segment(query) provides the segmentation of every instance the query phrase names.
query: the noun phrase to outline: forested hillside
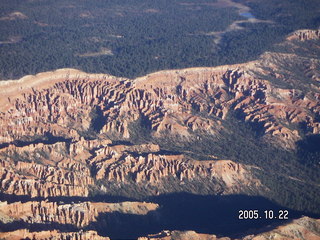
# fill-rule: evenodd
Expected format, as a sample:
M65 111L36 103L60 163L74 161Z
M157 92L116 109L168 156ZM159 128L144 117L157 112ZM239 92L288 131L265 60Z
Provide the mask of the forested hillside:
M317 0L299 1L293 1L285 0L278 4L264 1L238 1L238 6L227 0L196 1L192 0L157 1L129 0L120 1L110 0L104 1L100 0L82 1L69 0L65 1L60 0L28 1L16 0L12 1L0 0L0 79L14 79L22 76L59 68L71 67L83 70L87 72L100 72L132 78L162 69L182 68L200 66L214 66L226 64L243 62L257 58L260 54L269 49L273 44L282 40L286 34L300 28L317 28L320 22L318 11Z

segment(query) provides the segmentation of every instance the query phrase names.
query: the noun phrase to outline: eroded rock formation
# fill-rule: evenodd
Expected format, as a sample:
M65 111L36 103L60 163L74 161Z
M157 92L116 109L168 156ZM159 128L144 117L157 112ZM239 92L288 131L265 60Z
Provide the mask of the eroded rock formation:
M309 134L320 134L320 62L311 51L304 57L290 51L283 53L264 53L259 60L243 64L210 68L194 68L178 70L162 71L132 80L101 74L89 74L73 69L63 69L26 77L16 81L0 81L0 193L13 196L42 197L85 197L97 190L105 195L114 185L119 189L127 185L145 186L156 189L150 195L158 194L160 188L165 189L160 193L171 192L170 186L163 186L168 179L177 185L194 181L219 187L210 189L210 194L244 193L246 189L255 190L264 188L254 174L255 167L230 161L219 155L215 156L204 153L205 158L198 158L199 153L164 151L159 142L167 138L189 142L208 136L217 141L229 130L226 123L231 115L259 130L259 140L268 141L276 147L291 150L295 149L296 142ZM31 224L49 222L83 227L94 221L99 213L118 211L131 214L145 214L157 208L156 204L134 203L92 203L88 201L72 204L30 200L29 202L2 203L0 220L4 223L19 220ZM0 235L8 239L17 235L37 239L52 239L55 233L62 239L88 239L97 233L68 233L48 232L30 233L26 229ZM309 41L318 46L319 30L295 32L280 48L291 48L298 41ZM214 238L193 232L181 233L175 232L180 236ZM308 228L300 221L294 222L296 229ZM171 239L173 233L169 232L163 239ZM256 239L265 239L258 235Z
M302 218L295 220L290 223L285 224L274 229L270 231L263 232L255 235L254 234L239 238L233 239L236 240L265 240L269 239L280 240L306 239L311 240L320 240L320 220L313 219L308 217L302 217ZM215 235L197 233L194 231L167 231L165 230L160 233L143 237L138 238L138 240L171 240L175 239L184 240L232 240L231 238L227 237L218 237Z
M263 60L243 65L218 67L214 68L199 68L171 71L163 71L133 80L119 79L105 75L91 75L74 70L66 69L24 78L14 83L9 91L7 82L0 84L0 90L2 97L0 123L3 128L0 138L0 143L10 143L16 140L26 140L29 136L29 141L49 133L54 136L64 137L73 141L78 141L83 132L94 130L104 133L115 133L125 138L130 138L129 127L130 123L142 118L144 122L153 132L153 136L158 136L165 132L186 137L190 136L190 132L201 131L211 134L216 134L221 127L221 120L225 119L230 110L239 110L247 122L261 125L265 135L272 138L286 147L292 148L294 144L301 137L293 125L305 122L314 134L319 133L319 123L314 116L319 114L319 93L307 93L301 94L300 90L279 88L274 86L268 81L254 75L252 69L266 65ZM99 118L100 127L94 126L95 117ZM202 113L203 117L198 114L196 112Z
M304 30L299 30L295 32L287 38L290 40L295 39L301 40L299 41L315 40L319 40L320 38L320 30L313 30L308 29Z
M22 230L18 230L11 232L6 232L0 233L0 239L11 240L31 239L34 240L87 240L110 240L110 238L106 237L99 236L97 232L95 231L88 231L82 232L84 231L74 232L60 232L55 230L51 231L31 232L29 230L25 229L20 229Z
M36 201L23 203L21 202L17 202L9 204L6 202L0 202L0 214L2 219L7 222L21 221L32 224L35 223L54 223L75 225L80 228L88 225L92 222L94 222L100 213L106 213L115 212L135 214L140 215L144 215L151 211L155 211L159 206L158 204L142 202L129 202L113 203L93 202L95 203L86 202L66 204L62 203L43 201L37 202Z
M215 161L201 161L189 160L183 155L168 155L154 154L150 153L144 156L138 156L136 157L130 154L122 154L117 156L115 151L114 154L110 159L93 164L97 170L96 179L104 179L108 181L124 182L128 180L131 176L135 182L149 182L154 185L161 183L161 179L167 177L175 177L181 181L188 180L192 180L205 178L210 179L214 179L220 182L226 186L226 192L237 192L243 186L259 187L262 184L256 179L254 179L249 170L250 168L244 165L225 160Z
M110 140L82 140L70 144L62 143L57 143L50 145L40 143L22 147L10 146L1 150L4 159L0 159L1 189L5 194L24 195L32 197L40 197L79 196L84 197L89 195L89 186L94 186L96 179L105 182L125 183L131 180L138 184L150 183L154 185L160 184L163 179L173 177L176 181L208 179L217 181L226 187L223 192L228 193L235 193L240 191L244 186L256 188L261 186L259 180L255 179L250 172L252 167L226 160L217 160L198 161L184 155L162 154L158 145L153 144L131 145L113 145Z

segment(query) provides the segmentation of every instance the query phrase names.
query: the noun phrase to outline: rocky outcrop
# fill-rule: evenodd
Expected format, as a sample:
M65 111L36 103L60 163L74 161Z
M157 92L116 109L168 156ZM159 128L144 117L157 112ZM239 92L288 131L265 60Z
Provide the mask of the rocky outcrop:
M11 141L19 139L23 136L33 136L38 135L42 136L48 132L55 136L66 136L73 139L79 139L78 131L84 131L88 129L91 121L90 114L94 108L103 103L103 105L113 104L121 100L125 95L126 91L130 88L126 81L119 80L112 77L96 75L87 75L78 71L70 70L61 70L55 72L52 77L50 74L41 74L35 77L27 77L20 80L19 87L13 84L12 91L6 91L7 84L0 85L0 91L6 95L3 100L4 104L2 109L13 109L9 106L14 106L15 112L11 110L0 119L0 124L7 130L2 133L2 138Z
M176 239L183 240L231 240L228 238L220 238L216 237L216 235L203 234L195 232L196 231L173 231L165 230L157 234L150 235L147 237L139 237L138 240L150 240L154 239L161 240L172 240Z
M37 223L54 223L75 225L77 227L84 227L95 221L99 214L102 213L118 212L126 214L131 213L129 214L146 215L149 211L154 211L159 207L158 204L142 202L124 202L120 203L86 202L66 204L62 203L44 201L38 202L33 201L24 203L18 202L9 204L6 202L0 202L0 214L3 219L7 219L6 222L21 221L32 224Z
M88 196L88 191L87 186L82 183L86 182L82 182L78 185L67 185L64 183L69 181L73 182L80 181L74 178L77 174L73 172L66 173L65 176L67 178L60 178L58 174L63 174L60 170L56 171L54 168L46 167L42 165L32 164L26 163L18 164L27 168L26 172L17 173L13 170L1 168L0 170L1 182L1 191L7 194L20 195L26 195L32 197L39 197L72 196ZM44 175L47 181L43 181L37 177L29 176L25 176L26 173L31 171L36 172ZM91 181L90 175L83 179L90 182ZM80 171L79 173L80 177L82 174ZM51 177L46 175L51 174Z
M250 171L251 167L247 166L227 160L221 160L217 161L213 160L203 161L189 160L183 155L170 155L154 154L150 153L146 155L135 156L126 153L122 154L118 154L114 152L108 159L93 164L97 170L96 178L106 180L106 181L125 182L130 179L135 181L136 183L147 182L154 185L160 183L164 178L173 177L180 181L189 180L199 180L204 178L218 181L226 186L225 191L228 192L238 192L241 187L258 187L262 185L258 180L254 178Z
M0 186L1 190L7 194L22 195L27 195L31 197L40 197L73 196L87 196L89 192L87 186L94 183L93 179L90 175L90 169L83 163L76 162L69 159L63 159L58 162L60 163L52 164L53 160L49 158L42 161L40 155L39 163L31 162L24 162L20 161L13 163L7 160L0 160L1 165L0 172L1 179ZM37 155L37 152L31 152L29 156L33 154ZM23 157L23 155L16 154L15 156ZM53 165L43 165L50 163ZM46 152L41 152L45 155Z
M1 165L0 172L1 179L0 188L5 194L24 195L32 197L88 196L90 186L94 186L96 180L105 183L126 183L132 181L138 184L147 182L158 186L166 178L173 178L177 181L206 179L216 181L225 186L224 193L238 192L245 187L252 187L256 188L261 186L260 182L251 174L251 167L225 160L218 161L214 160L202 161L193 160L181 154L177 155L161 154L159 145L153 144L131 145L115 145L109 140L82 140L68 144L64 143L48 144L33 144L29 146L19 147L12 145L0 150L4 159L0 161ZM105 189L103 185L99 187Z
M320 220L318 219L314 219L307 217L302 217L302 218L295 220L291 222L278 227L270 231L269 231L255 235L249 236L248 235L247 239L251 240L258 240L277 239L282 240L301 239L316 240L320 239Z
M285 224L274 229L270 231L264 232L262 229L262 233L255 235L249 235L241 238L237 238L233 240L266 240L270 239L279 240L296 240L301 239L316 240L320 240L320 220L307 217L303 217L299 219L294 220L290 223ZM137 239L139 240L174 240L172 239L187 240L231 240L234 238L224 237L218 237L215 235L197 233L193 231L167 231L165 230L158 234L150 235L147 237L141 237Z
M55 230L51 231L31 232L29 230L25 229L20 229L22 230L18 230L11 232L6 232L0 233L0 239L11 240L31 239L36 240L93 240L91 239L98 240L110 240L110 238L106 237L99 236L97 232L95 231L90 231L68 232L60 232Z
M70 143L60 142L53 144L45 144L41 143L18 147L12 144L7 147L0 150L0 179L0 188L4 193L16 195L26 195L32 197L41 197L78 196L84 197L89 195L88 185L94 185L94 176L91 176L90 169L85 160L91 157L90 151L96 148L100 148L112 143L109 139L101 140L86 140L82 138L78 141Z
M13 84L13 90L6 91L8 84L0 84L0 91L3 95L0 119L0 125L4 127L0 137L0 143L9 143L15 140L23 140L28 136L32 139L49 133L54 136L64 137L78 142L81 133L88 131L97 131L101 133L116 134L124 138L130 138L129 127L130 123L142 118L146 127L151 129L154 136L158 136L166 132L175 135L189 137L191 132L200 131L210 134L215 134L222 128L221 120L225 119L230 110L239 110L245 121L262 126L263 133L286 147L293 147L294 142L300 138L299 133L291 125L308 122L314 133L318 133L319 123L313 114L319 114L319 101L317 97L311 94L302 95L292 89L284 89L275 87L269 82L255 76L251 70L263 62L257 62L244 65L189 69L173 71L163 71L133 80L119 79L110 76L86 74L75 70L62 70L19 80L22 89ZM100 127L94 126L97 116L99 120ZM23 86L32 81L32 86Z
M320 30L311 30L308 29L304 30L299 30L295 32L291 35L288 37L288 41L289 40L297 39L301 41L315 40L319 40L320 38Z

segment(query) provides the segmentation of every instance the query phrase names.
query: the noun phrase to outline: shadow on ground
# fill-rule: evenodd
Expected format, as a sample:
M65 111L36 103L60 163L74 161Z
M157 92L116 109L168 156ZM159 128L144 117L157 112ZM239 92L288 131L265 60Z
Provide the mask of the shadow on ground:
M237 237L247 233L256 232L263 228L271 228L284 223L284 220L279 220L279 210L284 210L286 209L262 197L249 196L243 195L215 196L202 196L185 193L176 193L149 198L148 201L158 203L161 207L157 211L151 212L147 215L143 216L139 215L115 213L100 215L97 222L91 224L89 228L97 230L100 235L109 236L112 240L117 239L135 239L140 236L145 236L149 234L161 232L163 230L193 230L200 233L207 233L222 236ZM239 220L239 210L259 210L260 219L250 220ZM288 209L289 213L289 221L295 218L301 217L302 213ZM275 219L265 219L265 210L273 210Z

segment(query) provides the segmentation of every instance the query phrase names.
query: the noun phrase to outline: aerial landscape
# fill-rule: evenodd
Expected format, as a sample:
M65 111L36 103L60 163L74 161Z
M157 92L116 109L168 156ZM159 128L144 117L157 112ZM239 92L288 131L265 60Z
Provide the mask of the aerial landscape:
M109 240L121 239L156 240L291 240L320 240L320 7L319 0L129 0L0 0L0 239L13 240L24 239Z

